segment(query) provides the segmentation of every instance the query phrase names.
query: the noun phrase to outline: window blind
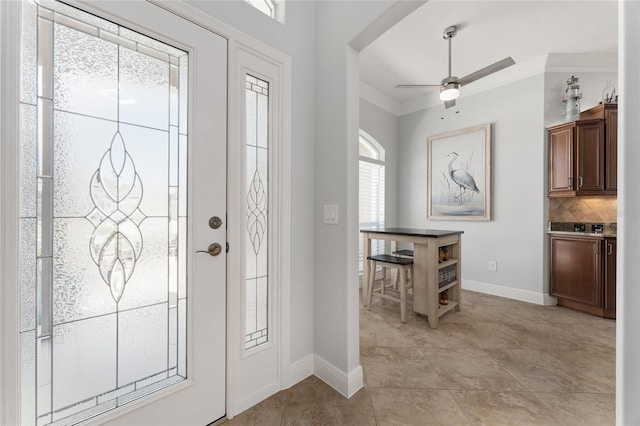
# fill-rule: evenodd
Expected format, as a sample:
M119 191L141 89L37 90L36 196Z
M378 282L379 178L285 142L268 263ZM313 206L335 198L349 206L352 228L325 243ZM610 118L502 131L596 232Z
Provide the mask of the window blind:
M359 162L359 224L360 228L375 227L383 227L385 219L385 166L378 161L374 162L362 158ZM371 254L378 254L384 252L384 241L378 240L372 240ZM359 247L359 272L362 273L363 269L363 248L362 239L360 236Z

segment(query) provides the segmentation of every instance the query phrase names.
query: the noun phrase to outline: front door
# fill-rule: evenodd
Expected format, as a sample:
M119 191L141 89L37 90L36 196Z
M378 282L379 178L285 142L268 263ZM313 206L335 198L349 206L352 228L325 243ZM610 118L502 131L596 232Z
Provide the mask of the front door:
M207 424L225 416L226 224L208 220L215 216L225 220L226 204L227 40L145 1L73 3L91 13L51 0L24 0L22 4L22 49L20 171L21 367L21 425L75 424L89 420L119 424Z

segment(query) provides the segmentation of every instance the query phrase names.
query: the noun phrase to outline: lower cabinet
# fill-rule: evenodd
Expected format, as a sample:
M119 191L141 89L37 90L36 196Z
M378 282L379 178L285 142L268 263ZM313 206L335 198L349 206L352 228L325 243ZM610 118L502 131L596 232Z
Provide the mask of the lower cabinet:
M556 235L552 235L550 239L550 293L558 298L558 305L609 318L615 318L615 239L598 237Z

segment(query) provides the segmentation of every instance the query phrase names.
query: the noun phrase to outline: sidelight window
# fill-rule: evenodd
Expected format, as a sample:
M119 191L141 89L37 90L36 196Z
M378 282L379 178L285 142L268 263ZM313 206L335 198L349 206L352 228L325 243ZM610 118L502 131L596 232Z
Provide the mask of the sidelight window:
M269 271L269 124L269 82L256 77L246 74L246 110L245 114L246 126L245 154L246 176L246 243L245 252L246 288L245 349L249 349L266 343L269 339L268 317Z

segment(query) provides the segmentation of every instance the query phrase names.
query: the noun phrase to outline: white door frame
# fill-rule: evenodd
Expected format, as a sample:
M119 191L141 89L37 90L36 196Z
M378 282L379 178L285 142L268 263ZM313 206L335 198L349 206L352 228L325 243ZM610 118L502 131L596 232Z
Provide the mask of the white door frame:
M20 351L18 328L20 315L19 310L18 214L18 144L14 143L19 137L19 106L20 23L17 17L21 6L19 1L0 1L0 203L0 348L0 424L14 424L19 417L20 409L19 393ZM208 30L227 38L229 42L228 64L234 63L237 49L241 46L255 52L268 59L279 68L282 79L282 90L278 93L281 113L278 123L280 130L279 147L275 153L279 167L277 184L274 188L279 210L277 234L273 234L275 252L277 256L276 267L278 275L279 296L277 318L279 341L279 389L288 388L297 377L290 375L290 272L291 148L290 122L291 110L291 61L290 57L198 10L180 1L170 0L147 0ZM232 417L248 407L240 407L229 394L236 363L230 355L227 364L227 416ZM230 72L228 78L229 87L235 87L242 76ZM229 103L229 126L234 122L230 117L237 117L240 112L232 109L239 106ZM239 143L233 139L241 133L230 126L229 131L229 143ZM239 329L238 325L227 319L228 332ZM229 303L227 313L240 308ZM227 335L227 349L232 345L232 336ZM238 284L227 281L227 289ZM237 299L227 302L236 303Z
M14 142L19 139L19 107L20 21L15 17L19 16L21 6L20 2L0 2L0 35L2 39L0 46L0 238L0 346L0 412L0 424L14 424L20 413L20 402L18 397L20 364L19 323L20 314L18 228L18 144Z
M228 235L231 243L228 272L228 306L239 307L228 311L228 385L227 392L228 408L227 417L232 417L290 385L288 377L289 341L285 338L289 332L288 310L289 304L288 272L289 268L289 230L290 216L288 204L290 164L289 159L289 148L283 135L287 133L288 123L283 108L287 95L287 77L285 68L271 58L243 44L236 42L231 45L230 70L235 79L230 84L230 118L228 158L229 180L228 203L229 221ZM248 242L245 220L240 219L245 215L246 184L245 145L246 131L245 98L247 73L269 82L269 114L268 136L269 140L268 239L269 252L268 311L269 342L245 351L245 271L242 266L246 246ZM277 370L270 370L271 365Z

